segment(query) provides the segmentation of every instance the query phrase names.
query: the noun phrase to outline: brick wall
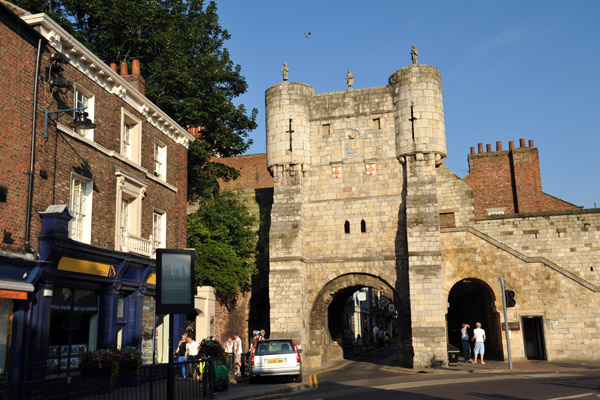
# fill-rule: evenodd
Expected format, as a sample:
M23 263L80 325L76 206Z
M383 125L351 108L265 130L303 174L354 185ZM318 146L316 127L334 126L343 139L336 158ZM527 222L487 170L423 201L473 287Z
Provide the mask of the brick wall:
M239 156L235 157L230 157L216 158L211 159L212 162L221 163L230 167L234 168L240 172L240 175L237 179L228 181L219 180L220 190L248 189L273 188L274 184L273 178L270 174L267 168L267 162L266 153L260 154Z
M72 119L71 113L61 114L57 121L64 127L59 129L56 123L49 123L49 140L43 139L44 111L74 108L74 90L53 88L45 82L40 82L38 97L36 154L31 236L33 248L37 248L37 235L41 227L41 219L35 214L54 204L69 204L71 175L75 173L92 179L94 183L91 245L115 250L117 182L115 172L116 167L147 185L142 207L141 237L148 238L152 234L154 209L167 213L167 247L182 248L186 246L187 162L187 149L149 123L146 117L122 98L106 90L70 64L64 64L63 76L78 87L82 87L94 95L95 122L94 142L87 141L66 128ZM0 39L3 43L3 50L0 55L0 75L3 83L0 87L0 146L0 185L8 188L7 203L0 203L0 230L10 232L14 240L12 244L0 243L0 251L23 252L28 177L32 119L32 111L36 48L24 41L4 24L0 24ZM141 165L132 162L120 155L121 137L122 107L141 121ZM154 143L156 139L167 146L167 185L154 177ZM47 47L42 58L41 76L50 64L50 56L54 49Z
M473 196L476 216L488 215L489 212L502 212L506 214L577 209L575 205L546 194L542 190L538 150L533 145L533 140L528 141L530 146L526 147L524 139L520 139L520 148L515 148L513 142L509 142L509 149L503 151L501 142L496 142L496 151L491 152L491 146L487 144L485 153L481 142L478 146L478 154L472 147L468 159L470 173L463 180L473 188Z
M17 32L2 22L0 28L0 40L2 47L0 54L0 141L0 185L7 190L6 202L0 202L0 250L18 253L25 253L24 248L29 170L30 166L30 140L32 128L32 106L34 89L37 43L28 26L20 27ZM4 241L5 233L11 238ZM35 179L40 179L39 174Z

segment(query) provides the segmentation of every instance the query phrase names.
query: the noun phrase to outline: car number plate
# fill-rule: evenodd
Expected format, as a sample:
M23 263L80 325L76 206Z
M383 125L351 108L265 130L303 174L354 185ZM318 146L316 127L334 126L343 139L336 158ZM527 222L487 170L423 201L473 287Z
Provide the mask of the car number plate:
M284 363L284 359L269 359L271 360L266 360L266 364L273 364Z

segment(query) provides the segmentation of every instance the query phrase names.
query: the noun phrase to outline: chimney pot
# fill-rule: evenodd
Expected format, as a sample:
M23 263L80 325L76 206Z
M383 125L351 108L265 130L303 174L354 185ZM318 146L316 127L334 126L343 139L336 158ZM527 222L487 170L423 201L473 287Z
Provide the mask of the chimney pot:
M483 145L482 143L478 143L478 153L483 153Z
M475 154L475 147L473 146L470 147L470 152L471 154Z
M132 69L131 73L134 75L140 75L140 63L138 59L134 59L132 62Z
M117 73L117 64L113 62L113 63L110 64L110 68L116 73Z
M491 144L486 144L486 152L489 152L487 153L491 152Z
M125 76L129 75L128 72L128 66L126 61L122 61L121 63L120 74L121 76Z
M529 147L533 148L534 146L534 140L529 140Z
M524 138L521 138L519 139L520 145L521 148L527 147L525 145L525 140Z
M497 141L496 144L496 151L502 151L502 143L501 141Z
M509 148L510 150L514 149L514 141L509 141Z

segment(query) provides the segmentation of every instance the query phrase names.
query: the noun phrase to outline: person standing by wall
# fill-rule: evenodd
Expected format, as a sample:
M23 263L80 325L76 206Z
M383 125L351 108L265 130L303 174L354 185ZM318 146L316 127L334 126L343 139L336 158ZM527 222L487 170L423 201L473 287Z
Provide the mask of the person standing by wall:
M186 334L182 334L181 339L178 344L176 351L174 355L175 356L178 363L183 363L180 366L182 370L182 378L185 378L186 373L185 364L184 364L186 352L187 336Z
M199 378L199 374L197 368L197 363L200 344L194 340L189 336L186 335L187 341L186 345L185 360L188 361L192 361L189 364L191 371L188 372L188 376L193 377Z
M474 331L474 335L472 339L475 343L474 351L475 355L474 363L477 363L478 353L481 357L481 364L485 364L484 360L484 356L485 348L484 343L486 339L485 331L481 327L481 323L477 321L476 325L476 329Z
M233 336L235 337L234 346L234 353L235 371L235 375L241 375L241 360L243 351L241 339L237 333Z
M471 347L470 347L468 331L467 330L471 327L467 324L462 322L461 331L461 336L463 355L466 363L467 362L472 362L471 355Z
M224 345L224 350L226 354L226 365L230 373L233 369L234 361L234 342L231 336L230 335Z

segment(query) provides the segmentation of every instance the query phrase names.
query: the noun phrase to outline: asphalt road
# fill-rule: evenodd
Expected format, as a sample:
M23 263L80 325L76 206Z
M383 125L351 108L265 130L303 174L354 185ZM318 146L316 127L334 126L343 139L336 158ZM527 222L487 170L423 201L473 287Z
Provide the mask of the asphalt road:
M432 400L441 399L492 399L505 400L528 399L536 400L591 399L600 400L600 369L570 372L545 372L458 374L435 375L404 371L394 371L384 367L394 355L386 355L384 350L358 361L346 362L343 367L316 375L316 388L307 391L267 396L262 398L277 399L311 400L358 399L375 400L398 399Z

